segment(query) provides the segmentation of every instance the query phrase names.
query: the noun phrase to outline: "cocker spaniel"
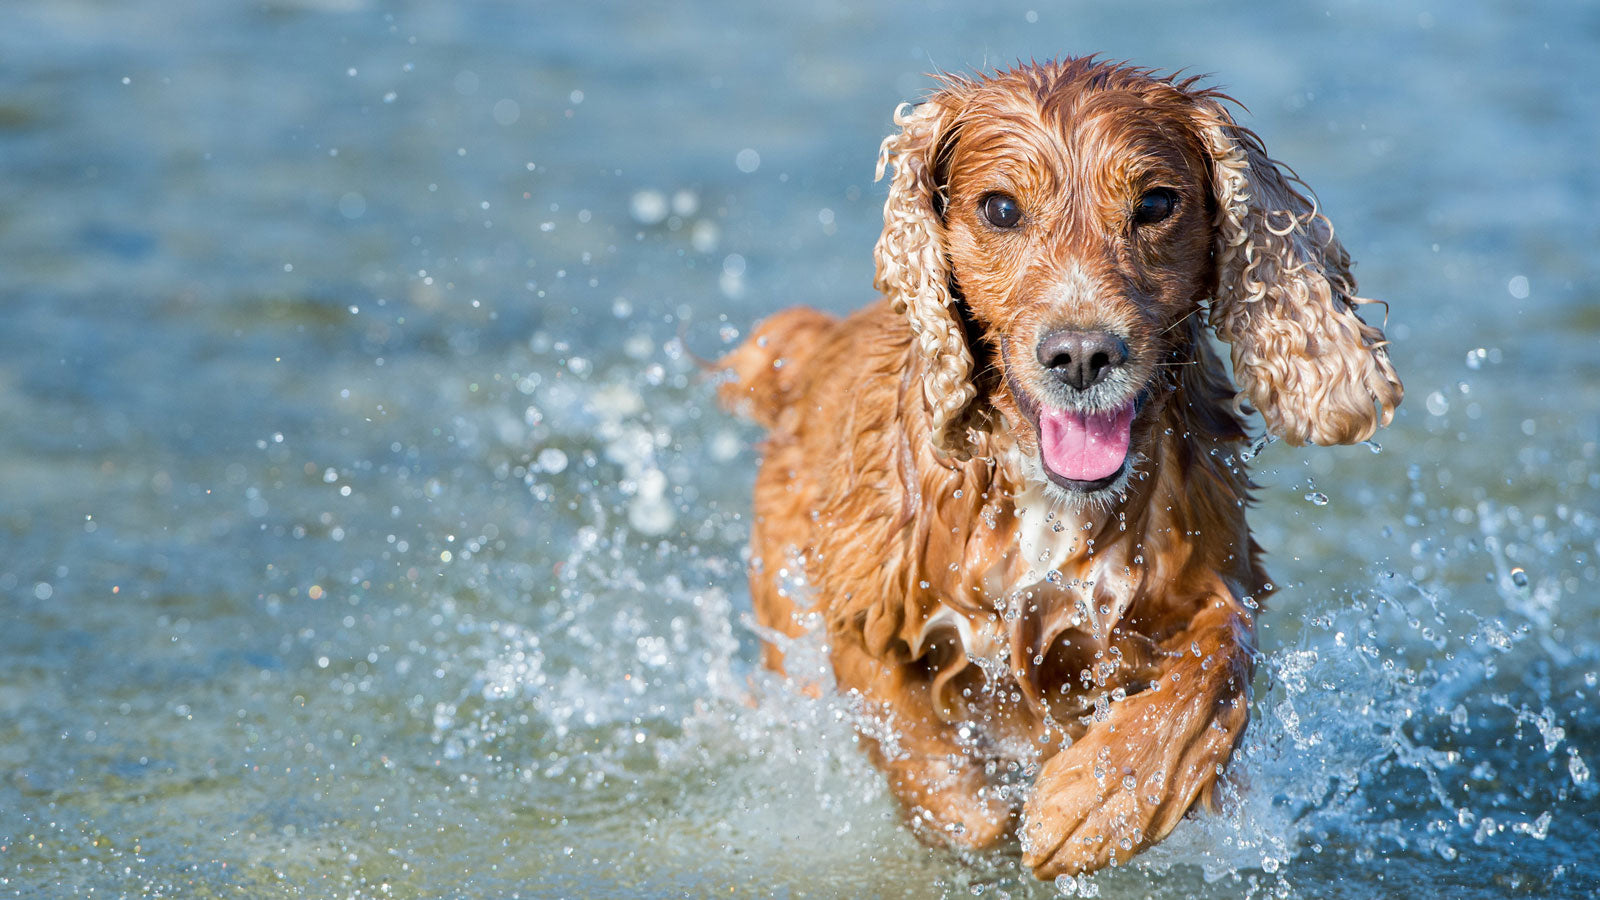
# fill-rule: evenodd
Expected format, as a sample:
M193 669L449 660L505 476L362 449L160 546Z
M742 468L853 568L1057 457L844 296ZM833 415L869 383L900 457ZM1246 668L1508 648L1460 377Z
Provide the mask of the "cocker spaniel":
M924 104L895 111L899 132L882 142L877 172L894 167L875 262L879 301L842 320L804 307L777 314L724 359L723 399L770 430L755 488L749 579L757 620L778 634L802 635L806 613L820 613L837 686L862 703L861 738L919 832L964 848L987 848L1016 831L1026 863L1041 879L1095 870L1161 840L1196 803L1208 805L1248 719L1256 618L1272 589L1247 526L1247 413L1259 410L1268 431L1293 445L1362 442L1390 420L1403 395L1380 329L1360 319L1349 258L1313 202L1228 111L1229 97L1186 80L1092 59L1070 59L969 78L949 76ZM1234 385L1204 332L1207 322L1231 349ZM782 649L767 641L764 662L782 672Z

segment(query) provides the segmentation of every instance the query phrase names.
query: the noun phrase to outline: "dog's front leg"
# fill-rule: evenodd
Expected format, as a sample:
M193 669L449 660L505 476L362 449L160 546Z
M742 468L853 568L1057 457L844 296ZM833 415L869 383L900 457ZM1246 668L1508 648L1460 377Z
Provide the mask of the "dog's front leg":
M1218 597L1193 617L1187 630L1166 644L1177 656L1161 670L1159 685L1115 704L1109 716L1043 766L1025 810L1021 837L1025 861L1040 879L1091 871L1122 859L1165 837L1197 800L1209 806L1220 775L1247 724L1253 631L1248 615L1231 596Z
M846 638L834 659L840 686L858 694L866 702L857 728L875 763L885 771L890 788L920 836L933 841L970 849L984 849L997 843L1011 831L1014 812L1010 803L985 772L987 758L959 739L960 726L937 716L930 680L912 665L874 659Z

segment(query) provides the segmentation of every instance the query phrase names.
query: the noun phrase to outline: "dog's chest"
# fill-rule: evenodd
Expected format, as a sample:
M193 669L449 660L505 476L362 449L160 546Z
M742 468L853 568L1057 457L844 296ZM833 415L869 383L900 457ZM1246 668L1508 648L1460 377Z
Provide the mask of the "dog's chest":
M1092 650L1108 645L1110 631L1132 602L1136 584L1122 545L1096 549L1094 535L1103 523L1087 511L1076 511L1051 503L1040 488L1031 487L1014 495L1016 522L1010 551L989 563L979 578L987 609L974 610L943 602L931 611L922 628L923 645L935 634L952 635L958 640L966 656L992 675L1005 674L1017 680L1028 680L1053 642L1071 631L1074 644Z
M1132 598L1135 584L1124 541L1097 547L1095 535L1103 531L1104 517L1085 510L1071 510L1052 504L1038 487L1031 487L1015 497L1018 520L1017 553L1009 568L1001 596L1011 601L1031 596L1040 610L1065 605L1077 607L1079 600L1092 601L1084 619L1073 624L1092 626L1098 621L1119 619Z

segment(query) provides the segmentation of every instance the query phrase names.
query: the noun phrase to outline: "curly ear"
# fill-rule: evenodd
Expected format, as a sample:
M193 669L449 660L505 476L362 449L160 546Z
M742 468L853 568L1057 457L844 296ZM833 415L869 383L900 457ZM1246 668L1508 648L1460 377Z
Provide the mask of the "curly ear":
M923 360L922 387L931 416L932 444L940 454L959 461L970 457L966 413L977 393L972 381L973 358L952 304L949 264L941 216L942 188L937 173L954 114L943 94L910 111L905 103L895 110L894 121L902 130L882 141L875 175L880 180L891 161L895 168L884 210L884 228L874 250L876 269L874 286L890 300L893 310L906 313L919 354Z
M1355 443L1370 438L1380 424L1388 426L1404 392L1387 353L1383 331L1359 319L1356 305L1379 302L1357 297L1348 255L1334 236L1332 225L1294 185L1299 180L1282 172L1255 134L1236 125L1216 95L1201 94L1195 101L1200 136L1210 157L1217 208L1215 258L1219 283L1210 318L1219 337L1231 345L1234 374L1241 388L1236 407L1247 401L1263 414L1268 430L1294 445Z

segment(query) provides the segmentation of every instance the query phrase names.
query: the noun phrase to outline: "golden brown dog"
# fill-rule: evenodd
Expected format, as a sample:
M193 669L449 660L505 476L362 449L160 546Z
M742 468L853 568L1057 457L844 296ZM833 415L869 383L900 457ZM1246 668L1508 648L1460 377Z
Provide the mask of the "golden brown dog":
M1196 802L1208 803L1247 721L1256 616L1271 588L1246 524L1245 428L1240 418L1253 406L1272 433L1293 444L1361 442L1390 419L1403 394L1379 330L1361 321L1348 259L1326 219L1227 110L1224 95L1145 70L1077 58L970 78L944 77L942 89L912 112L900 108L877 165L894 169L876 260L881 300L842 320L805 308L777 314L726 359L725 400L771 430L755 489L750 586L760 623L797 637L804 612L820 612L838 686L863 701L862 739L919 829L962 847L989 847L1017 828L1026 862L1040 878L1094 870L1163 838ZM1231 348L1236 390L1204 333L1207 321ZM764 660L781 672L782 651L768 642ZM783 585L783 572L804 576L805 592Z

